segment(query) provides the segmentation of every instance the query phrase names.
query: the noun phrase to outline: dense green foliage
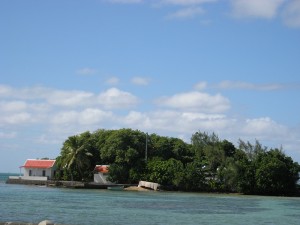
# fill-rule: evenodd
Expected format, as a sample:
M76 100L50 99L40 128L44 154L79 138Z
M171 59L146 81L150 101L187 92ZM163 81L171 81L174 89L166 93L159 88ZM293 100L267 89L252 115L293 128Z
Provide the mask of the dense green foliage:
M88 132L69 137L64 143L61 150L61 154L56 160L61 173L58 173L58 179L91 180L93 175L93 170L96 164L109 165L109 179L114 182L121 183L136 183L140 180L144 180L159 183L167 189L189 191L239 192L247 194L280 195L293 195L297 193L297 182L299 178L300 166L279 149L268 149L264 147L257 141L253 144L239 140L238 149L229 141L220 139L215 133L211 134L197 132L191 136L191 144L186 143L180 139L176 138L159 136L155 134L149 135L138 130L126 129L118 130L98 130L92 133Z

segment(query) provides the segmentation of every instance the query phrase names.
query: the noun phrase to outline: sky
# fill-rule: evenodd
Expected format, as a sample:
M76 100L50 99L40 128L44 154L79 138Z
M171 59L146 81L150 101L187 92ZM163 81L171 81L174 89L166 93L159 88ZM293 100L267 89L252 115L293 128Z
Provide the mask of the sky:
M300 163L300 0L50 0L0 0L0 172L19 172L19 167L28 159L48 157L55 158L59 155L63 143L68 137L86 131L94 131L98 129L111 129L130 128L159 135L180 138L188 143L195 132L216 133L220 139L227 139L237 146L239 139L253 143L257 140L269 148L280 148L295 161Z

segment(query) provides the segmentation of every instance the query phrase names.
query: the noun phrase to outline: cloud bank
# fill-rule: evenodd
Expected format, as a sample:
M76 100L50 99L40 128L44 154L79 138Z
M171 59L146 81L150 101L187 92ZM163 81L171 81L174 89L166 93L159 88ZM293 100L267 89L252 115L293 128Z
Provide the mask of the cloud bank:
M230 100L221 94L211 94L204 91L209 85L205 82L200 82L194 85L200 87L202 91L192 91L177 93L170 96L163 96L153 99L153 103L145 112L142 99L132 93L116 88L109 88L98 93L88 92L80 90L62 90L45 87L32 87L20 88L4 85L0 85L0 125L1 129L0 140L12 140L20 137L22 129L27 129L30 134L34 130L40 130L37 134L30 135L32 142L53 143L60 143L69 135L88 130L92 131L100 128L109 129L115 129L127 127L144 131L187 138L184 141L188 141L192 134L197 131L215 132L230 140L235 141L242 137L248 140L258 139L264 141L280 144L287 144L295 146L298 140L291 129L284 125L280 124L268 117L248 118L241 115L237 116L231 115L232 106ZM220 83L221 88L233 88L256 89L257 87L247 83L225 81ZM266 85L260 85L261 90L277 90Z
M223 15L228 15L233 18L238 19L260 19L273 20L278 18L282 19L282 23L291 28L300 28L300 0L227 0L223 1L219 0L155 0L151 1L141 0L107 0L106 2L117 4L138 4L143 3L143 5L148 5L152 8L159 8L163 7L170 10L166 17L168 19L183 19L194 18L199 16L208 15L212 15L214 12L212 6L208 12L207 7L208 4L217 6L221 4L228 4L229 11L222 12Z

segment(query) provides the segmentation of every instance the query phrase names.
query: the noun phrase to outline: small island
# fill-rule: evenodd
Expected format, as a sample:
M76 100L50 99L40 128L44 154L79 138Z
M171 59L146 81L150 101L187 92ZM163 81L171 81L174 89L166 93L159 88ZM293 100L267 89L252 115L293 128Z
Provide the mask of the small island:
M107 165L105 177L105 185L132 184L137 184L141 181L152 182L159 185L159 189L178 191L236 193L262 195L293 196L300 196L298 181L299 177L300 167L298 163L293 161L291 157L285 155L282 149L264 147L259 141L252 142L240 140L237 147L227 140L222 140L214 133L197 132L192 135L190 144L178 138L160 136L156 134L150 134L130 129L109 130L99 129L92 133L88 131L80 134L68 137L63 144L60 155L55 159L55 173L51 179L52 185L63 184L83 184L83 187L90 187L94 182L97 171L97 165Z

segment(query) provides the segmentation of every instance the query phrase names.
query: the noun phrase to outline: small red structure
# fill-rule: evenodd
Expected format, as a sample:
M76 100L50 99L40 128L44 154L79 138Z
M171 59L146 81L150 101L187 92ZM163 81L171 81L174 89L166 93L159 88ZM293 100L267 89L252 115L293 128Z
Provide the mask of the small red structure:
M55 160L40 160L32 159L28 159L22 167L27 168L35 168L48 169L53 167L55 163Z
M107 165L96 165L94 171L99 173L106 174L109 172L109 166Z
M108 184L112 184L111 182L107 180L109 173L109 165L96 165L94 171L94 182L98 184L103 184L107 185Z

